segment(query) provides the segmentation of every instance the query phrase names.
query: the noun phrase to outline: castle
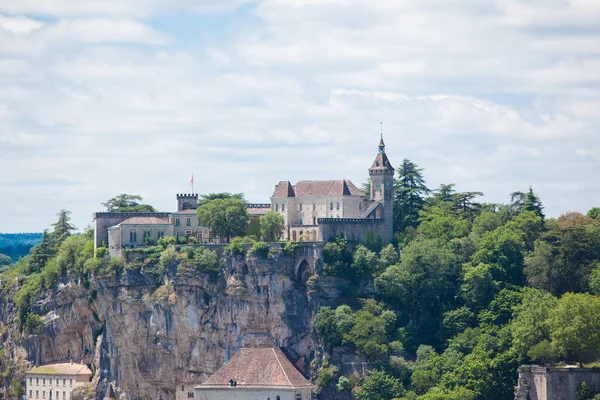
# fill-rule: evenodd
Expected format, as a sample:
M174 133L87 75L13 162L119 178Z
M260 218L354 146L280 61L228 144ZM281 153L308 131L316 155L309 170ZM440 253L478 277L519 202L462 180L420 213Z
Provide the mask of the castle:
M379 246L390 243L393 238L393 184L394 170L385 152L385 144L381 137L378 148L378 152L372 165L369 169L369 195L364 194L349 180L300 181L293 185L288 181L281 181L275 187L270 204L247 204L247 210L250 217L255 219L271 211L278 213L283 217L285 224L281 239L313 242L326 241L333 237L342 235L351 241ZM133 248L146 245L166 236L193 238L199 243L219 242L220 238L213 237L209 228L198 225L196 214L198 203L198 194L177 194L177 211L172 213L144 212L99 212L94 214L94 231L95 247L108 246L111 255L120 254L122 248Z

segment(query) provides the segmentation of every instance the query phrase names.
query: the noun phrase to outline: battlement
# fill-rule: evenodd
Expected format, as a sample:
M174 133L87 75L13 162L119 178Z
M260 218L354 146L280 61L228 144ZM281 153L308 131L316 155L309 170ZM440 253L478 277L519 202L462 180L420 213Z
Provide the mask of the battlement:
M319 224L327 223L336 224L345 224L349 223L351 224L374 223L380 223L385 221L379 218L375 219L371 218L320 218L317 220Z
M170 217L173 213L165 212L97 212L93 214L93 220L104 218L104 219L109 218L116 218L124 220L134 217L153 217L165 219Z
M196 199L198 198L198 194L177 194L177 199L191 199L195 198Z
M246 207L252 209L256 209L271 208L271 204L269 203L246 203Z

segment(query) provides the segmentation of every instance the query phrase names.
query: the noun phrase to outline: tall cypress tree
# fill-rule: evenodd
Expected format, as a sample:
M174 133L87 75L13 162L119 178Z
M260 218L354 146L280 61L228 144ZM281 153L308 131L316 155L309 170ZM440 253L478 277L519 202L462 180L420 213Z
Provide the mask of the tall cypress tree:
M401 166L397 169L398 178L394 180L394 209L395 231L400 232L409 227L416 227L418 224L419 212L423 207L425 203L425 195L430 192L426 185L422 173L423 169L408 159L404 159Z

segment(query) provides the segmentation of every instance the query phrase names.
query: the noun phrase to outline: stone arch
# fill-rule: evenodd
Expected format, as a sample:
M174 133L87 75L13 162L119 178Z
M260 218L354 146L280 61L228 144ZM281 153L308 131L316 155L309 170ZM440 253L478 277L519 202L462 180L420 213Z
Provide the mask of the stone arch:
M295 271L296 280L300 286L305 286L308 279L312 274L312 269L309 263L305 257L297 263Z

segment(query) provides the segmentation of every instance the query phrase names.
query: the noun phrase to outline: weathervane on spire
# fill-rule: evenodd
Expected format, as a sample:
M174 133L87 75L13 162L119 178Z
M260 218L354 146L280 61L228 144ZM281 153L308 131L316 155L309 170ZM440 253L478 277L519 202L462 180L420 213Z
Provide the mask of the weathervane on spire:
M385 145L383 141L383 124L384 123L380 122L381 128L381 136L379 146L379 152L381 153L385 153Z
M381 128L381 140L383 137L383 124L384 123L380 122Z

